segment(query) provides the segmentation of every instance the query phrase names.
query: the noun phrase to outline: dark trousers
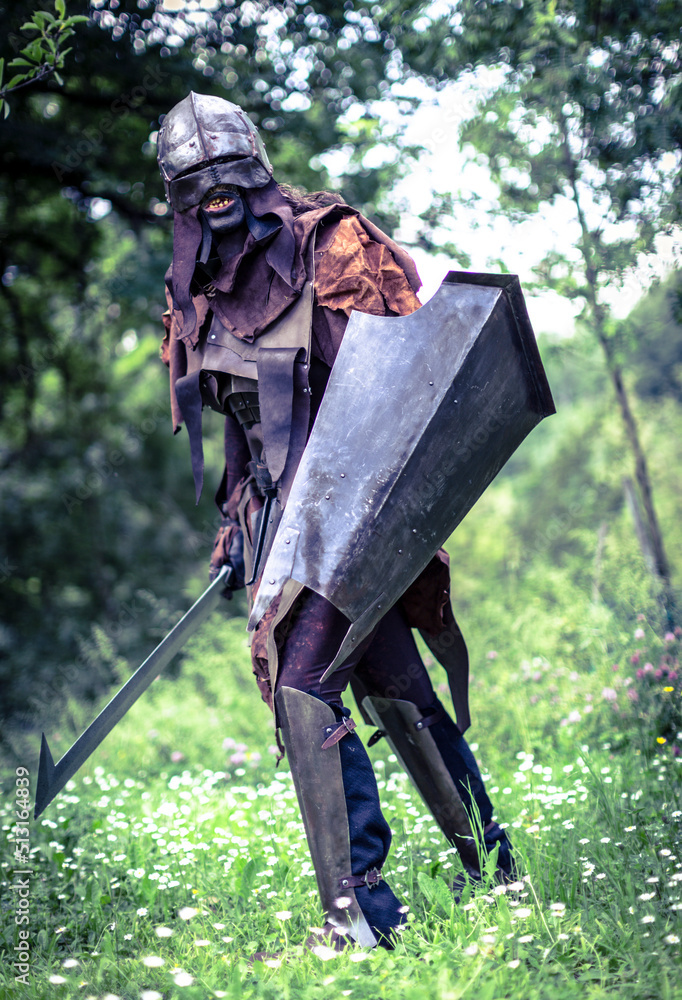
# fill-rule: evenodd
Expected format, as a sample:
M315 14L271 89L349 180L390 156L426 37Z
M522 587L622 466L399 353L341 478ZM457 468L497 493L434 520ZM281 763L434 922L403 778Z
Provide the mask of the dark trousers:
M321 678L337 652L350 625L348 619L329 602L318 594L308 591L294 613L280 657L277 685L290 687L319 696L326 702L339 708L343 707L343 694L354 675L367 693L380 697L405 699L414 703L420 710L427 710L437 699L428 674L417 649L413 636L398 607L392 608L381 621L372 635L327 681L321 684Z

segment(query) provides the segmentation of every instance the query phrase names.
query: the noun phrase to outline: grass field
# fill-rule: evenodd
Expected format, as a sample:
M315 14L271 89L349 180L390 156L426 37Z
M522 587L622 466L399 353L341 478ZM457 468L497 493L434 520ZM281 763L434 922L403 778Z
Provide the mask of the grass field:
M677 755L680 689L676 668L680 637L650 626L646 613L633 608L619 618L602 605L568 593L563 625L547 602L495 614L479 604L470 607L474 725L467 735L481 764L500 821L509 826L519 863L520 884L505 892L492 885L455 905L448 887L460 864L382 740L372 750L383 805L395 836L385 872L409 909L409 921L395 951L306 952L302 943L322 917L287 761L275 768L272 724L251 677L243 618L218 615L192 640L178 679L160 677L40 819L29 823L28 910L19 910L18 871L14 837L17 799L10 774L1 815L4 835L2 996L144 1000L202 1000L214 997L376 998L471 997L480 1000L627 996L629 1000L682 997L680 961L682 930L682 756ZM89 714L77 707L50 741L56 760ZM16 957L28 953L29 974L20 982ZM432 677L444 698L444 676L431 664ZM248 959L257 950L274 956L260 963ZM16 925L15 914L26 912L29 921ZM27 762L33 788L35 760Z

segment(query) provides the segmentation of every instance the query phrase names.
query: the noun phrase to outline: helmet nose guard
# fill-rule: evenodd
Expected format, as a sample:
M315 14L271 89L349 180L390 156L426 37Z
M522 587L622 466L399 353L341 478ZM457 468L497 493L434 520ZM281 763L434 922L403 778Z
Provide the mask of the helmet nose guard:
M164 119L158 138L158 163L165 185L167 199L180 211L198 203L206 192L206 182L219 183L236 183L239 187L256 188L265 186L271 180L272 168L258 131L244 111L238 106L222 98L191 93L173 108ZM198 180L196 200L192 195L193 180ZM213 176L218 168L220 176Z

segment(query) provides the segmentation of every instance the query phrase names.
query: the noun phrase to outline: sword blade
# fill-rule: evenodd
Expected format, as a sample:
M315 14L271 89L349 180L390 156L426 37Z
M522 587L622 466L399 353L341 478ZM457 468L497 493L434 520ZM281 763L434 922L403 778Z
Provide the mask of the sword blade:
M110 701L90 725L55 765L44 732L42 737L35 802L34 818L38 817L89 757L156 677L167 665L188 639L206 619L219 602L232 570L229 566L224 566L217 577Z

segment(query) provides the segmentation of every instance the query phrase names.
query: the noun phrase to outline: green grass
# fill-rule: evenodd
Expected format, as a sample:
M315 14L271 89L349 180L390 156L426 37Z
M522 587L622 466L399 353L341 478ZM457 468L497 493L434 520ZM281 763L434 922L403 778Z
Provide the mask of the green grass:
M217 617L193 640L178 679L159 678L30 831L30 984L16 983L10 957L0 973L4 997L195 1000L216 997L372 998L475 998L481 1000L628 996L629 1000L681 997L682 849L681 757L674 756L673 741L655 742L659 712L653 699L680 699L679 681L667 693L636 677L630 659L637 648L674 660L679 640L666 642L643 620L640 638L601 607L583 603L560 628L537 607L511 630L500 609L497 626L477 627L471 608L474 728L467 734L479 758L500 821L508 824L519 859L521 885L506 893L492 886L455 906L448 887L460 863L383 743L372 749L382 802L395 836L386 871L393 887L409 907L409 922L394 952L308 953L302 943L322 917L287 761L275 769L273 725L251 677L243 620ZM1 819L5 836L2 946L11 957L17 939L14 921L13 790L7 782ZM49 735L55 757L70 745L71 731ZM572 634L571 650L561 650L563 628ZM248 960L257 950L274 956L263 963ZM443 676L431 665L434 682L443 694ZM626 695L634 683L643 693L639 702ZM85 712L73 708L76 730ZM578 683L576 657L584 661Z

